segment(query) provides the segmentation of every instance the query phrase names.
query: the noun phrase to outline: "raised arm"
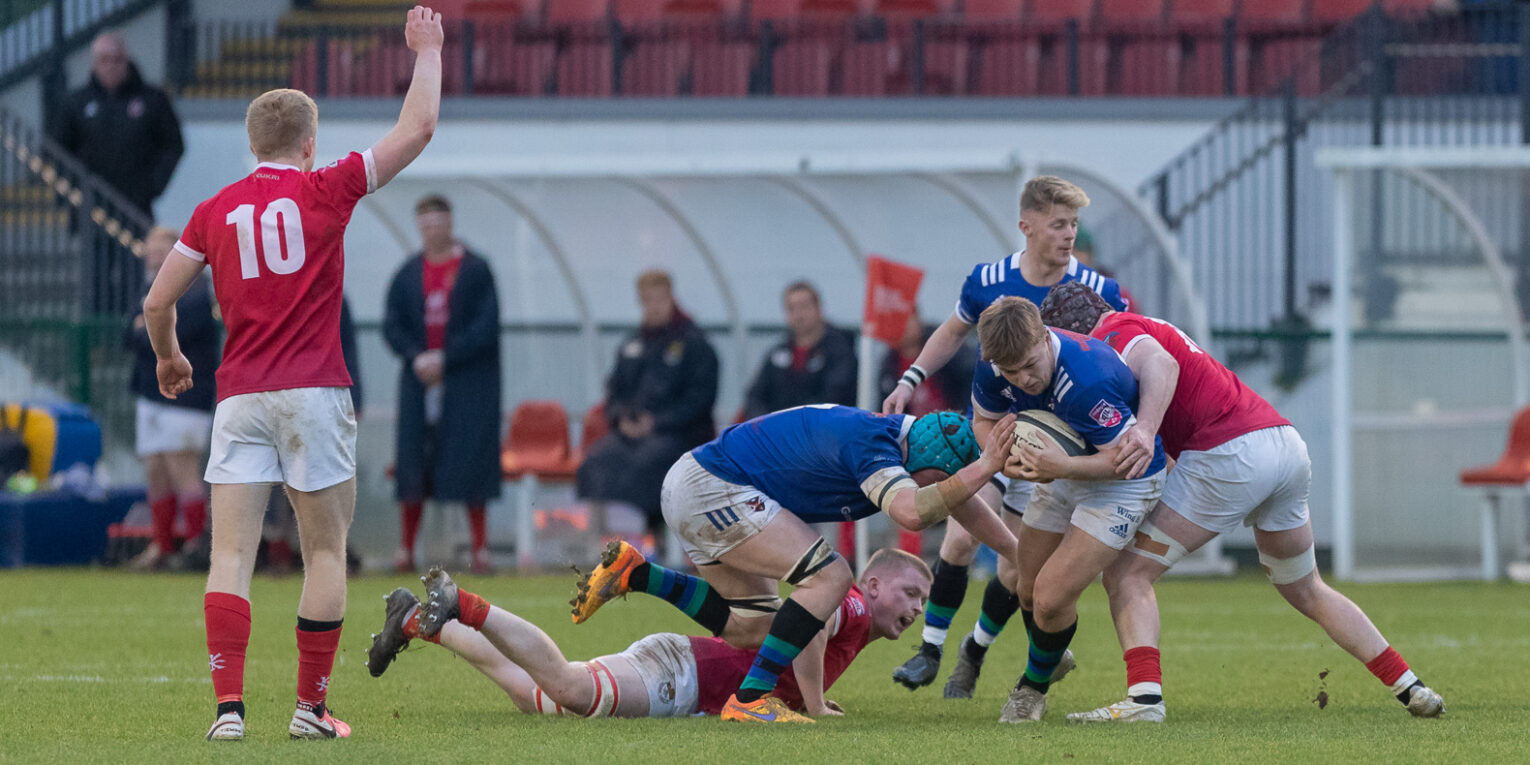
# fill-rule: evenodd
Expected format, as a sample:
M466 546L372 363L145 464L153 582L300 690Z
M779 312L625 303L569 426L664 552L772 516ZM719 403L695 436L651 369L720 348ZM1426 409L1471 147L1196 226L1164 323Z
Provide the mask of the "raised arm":
M903 413L913 395L914 389L927 377L942 369L962 347L973 326L964 322L953 313L932 334L921 350L914 363L884 401L883 413Z
M377 187L381 187L390 181L419 155L432 138L437 122L440 102L442 69L441 51L444 40L440 14L422 6L417 6L408 12L405 31L406 45L417 54L412 78L396 125L371 148L377 176Z

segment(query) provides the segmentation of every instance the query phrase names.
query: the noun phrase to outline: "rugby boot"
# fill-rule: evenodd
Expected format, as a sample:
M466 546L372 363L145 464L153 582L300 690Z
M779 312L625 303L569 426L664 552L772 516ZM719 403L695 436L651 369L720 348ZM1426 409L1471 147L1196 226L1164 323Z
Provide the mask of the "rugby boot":
M1411 687L1409 699L1406 706L1410 714L1416 717L1431 718L1442 716L1446 711L1442 696L1425 685L1419 684Z
M295 712L289 727L289 738L294 739L321 740L350 737L352 728L346 723L334 717L322 702L317 709L311 711L298 708Z
M576 597L571 601L573 624L583 624L604 604L630 592L629 580L632 570L646 562L646 558L635 547L623 540L614 540L605 547L600 564L578 581Z
M720 718L726 721L765 723L816 723L813 719L793 711L782 701L776 697L767 695L747 704L739 701L736 694L730 697L721 711Z
M974 638L970 633L962 642L958 652L958 663L944 687L943 694L945 699L965 699L972 698L977 680L980 674L984 658L973 659L968 644L975 645Z
M1104 723L1163 722L1166 715L1166 708L1163 700L1153 704L1142 704L1129 698L1088 712L1071 713L1066 716L1069 723Z
M434 566L421 579L425 586L427 594L427 601L422 607L419 623L420 637L427 638L435 637L447 622L460 617L459 588L449 575L439 566Z
M1047 696L1033 687L1021 685L1011 692L1002 709L999 722L1006 723L1040 722L1045 713L1047 704Z
M245 728L243 718L235 712L229 712L219 716L204 738L209 741L240 741L244 739Z
M943 651L942 646L923 642L914 656L893 671L893 679L912 691L930 685L938 674Z
M373 677L380 677L394 660L397 655L409 645L410 640L404 633L404 627L410 614L421 605L418 599L409 589L400 587L396 589L386 597L385 622L381 632L372 635L372 644L367 657L367 669Z

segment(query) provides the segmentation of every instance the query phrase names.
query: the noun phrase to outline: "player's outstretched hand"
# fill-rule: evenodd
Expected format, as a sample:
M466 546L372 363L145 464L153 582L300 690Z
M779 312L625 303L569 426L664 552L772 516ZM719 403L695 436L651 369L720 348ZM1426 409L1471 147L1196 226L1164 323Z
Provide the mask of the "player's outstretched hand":
M815 710L809 710L809 714L814 717L831 716L843 716L845 713L842 707L836 702L826 699L822 708Z
M979 460L986 473L992 475L1003 470L1009 457L1014 439L1016 420L1015 414L1011 413L996 422L990 431Z
M896 414L905 412L914 392L908 385L899 384L895 386L891 393L887 396L882 405L882 414Z
M1123 434L1119 451L1114 465L1117 476L1123 479L1135 479L1141 477L1151 463L1155 450L1155 440L1156 434L1139 425L1134 425Z
M407 47L417 53L429 50L441 50L444 43L444 34L440 14L424 6L416 6L407 13L405 33Z
M193 385L192 376L192 366L183 354L178 353L174 358L158 360L156 370L160 393L168 399L175 399L178 395L191 389Z

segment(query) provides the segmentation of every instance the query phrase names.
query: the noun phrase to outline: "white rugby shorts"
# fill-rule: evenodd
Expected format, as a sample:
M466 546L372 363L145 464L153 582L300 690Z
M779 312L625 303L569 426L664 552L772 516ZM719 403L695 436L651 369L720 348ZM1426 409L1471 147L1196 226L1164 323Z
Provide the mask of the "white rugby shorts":
M213 418L212 413L197 409L176 406L139 397L136 401L136 454L141 457L164 453L193 452L200 454L208 448Z
M649 704L649 717L681 717L695 714L699 705L699 686L697 666L689 638L674 633L660 633L646 636L634 642L619 655L627 659L646 686Z
M687 452L666 473L661 492L661 506L664 519L681 540L683 548L695 565L709 565L760 531L783 510L781 505L755 487L730 483L706 471L691 454Z
M1203 529L1221 534L1235 530L1240 524L1271 532L1295 529L1308 523L1311 479L1311 463L1306 444L1293 426L1278 426L1250 432L1205 451L1183 451L1170 474L1161 499L1165 505Z
M1088 481L1060 479L1036 486L1023 517L1024 524L1042 531L1061 534L1072 524L1114 550L1123 549L1159 498L1165 486L1165 471L1161 470L1156 474L1133 480Z
M337 387L309 387L235 395L220 401L215 410L209 462L204 478L210 484L284 483L297 491L312 492L336 485L356 475L356 422L349 389Z

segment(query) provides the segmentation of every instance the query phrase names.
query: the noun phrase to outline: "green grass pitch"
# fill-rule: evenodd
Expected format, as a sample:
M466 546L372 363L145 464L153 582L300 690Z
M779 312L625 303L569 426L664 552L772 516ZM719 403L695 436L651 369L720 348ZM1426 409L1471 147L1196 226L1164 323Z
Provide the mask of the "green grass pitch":
M1124 669L1100 588L1085 595L1076 642L1079 671L1054 689L1046 720L1038 726L1002 726L995 722L1006 691L1021 669L1025 640L1017 620L991 652L974 701L948 702L939 697L951 659L936 684L913 694L893 684L889 672L917 646L917 625L899 643L874 643L829 693L849 714L811 726L748 726L707 719L621 721L536 718L519 714L497 689L443 649L417 641L380 680L369 677L364 666L370 633L381 624L383 596L395 586L419 582L391 576L355 578L330 702L356 733L343 742L292 742L285 738L296 672L293 624L300 579L257 579L247 673L248 737L242 744L213 745L200 739L212 719L212 694L206 668L200 576L36 569L0 573L0 760L20 762L193 762L197 761L434 762L764 763L783 762L1286 762L1301 763L1410 762L1486 763L1530 761L1530 660L1530 600L1524 587L1467 583L1344 586L1420 674L1447 699L1448 714L1440 720L1413 720L1373 677L1282 601L1262 578L1168 581L1159 587L1165 634L1163 663L1170 718L1162 726L1074 727L1063 715L1118 700L1124 691ZM570 625L567 604L574 578L463 577L463 585L543 626L573 659L614 652L648 631L690 631L691 623L667 604L640 595L610 605L585 626ZM952 647L975 619L982 585L975 582L953 631Z

